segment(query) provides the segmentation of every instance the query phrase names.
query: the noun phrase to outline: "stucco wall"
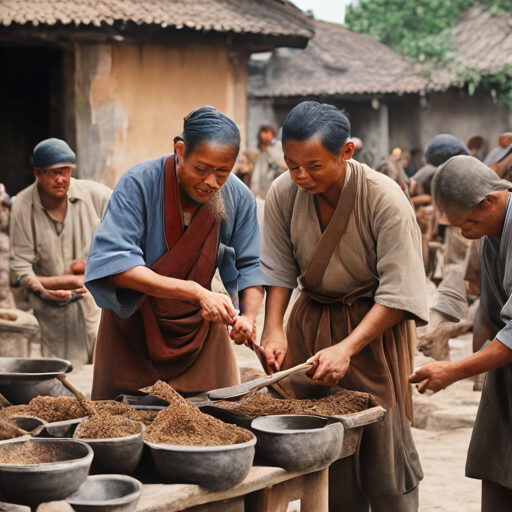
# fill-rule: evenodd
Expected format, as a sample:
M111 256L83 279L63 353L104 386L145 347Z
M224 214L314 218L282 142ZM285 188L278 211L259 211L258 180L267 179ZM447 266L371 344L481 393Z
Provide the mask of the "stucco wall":
M113 44L76 44L75 96L77 119L77 147L80 177L98 180L113 187L122 174L136 163L172 152L172 139L181 133L184 116L194 109L205 104L213 105L234 120L240 128L244 142L246 138L246 92L245 83L247 59L243 55L230 52L225 45L200 43L166 47L153 45Z

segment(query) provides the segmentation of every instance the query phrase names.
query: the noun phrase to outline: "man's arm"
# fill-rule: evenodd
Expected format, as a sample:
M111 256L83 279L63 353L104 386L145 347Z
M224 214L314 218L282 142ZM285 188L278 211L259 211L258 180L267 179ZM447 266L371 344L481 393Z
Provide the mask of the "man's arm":
M292 290L288 288L273 286L266 286L267 293L265 313L265 322L261 342L263 353L258 355L265 371L269 374L279 371L287 351L287 342L284 330L284 316L290 300Z
M247 339L251 339L254 343L256 339L256 330L255 321L263 299L264 294L262 286L251 286L239 292L240 306L241 315L236 320L232 327L230 336L236 344L243 344Z
M333 386L344 377L349 367L351 358L356 355L374 339L403 320L406 314L404 311L387 307L376 303L349 336L337 344L319 352L307 361L315 363L313 368L308 372L308 376L317 383L328 386Z
M231 326L237 317L230 298L225 295L208 291L197 283L193 281L177 279L163 276L144 266L136 266L126 271L110 276L116 285L120 288L135 290L154 297L176 299L193 303L202 309L203 318L208 321L215 322L221 322Z
M409 381L417 384L417 388L420 393L424 393L428 390L435 392L439 391L443 389L457 381L487 372L512 362L512 350L495 338L489 345L480 351L462 360L451 362L437 362L427 364L419 368L410 376Z
M494 171L495 171L498 176L498 177L503 178L503 177L505 173L512 163L512 153L509 153L507 156L500 161L490 165L489 167Z

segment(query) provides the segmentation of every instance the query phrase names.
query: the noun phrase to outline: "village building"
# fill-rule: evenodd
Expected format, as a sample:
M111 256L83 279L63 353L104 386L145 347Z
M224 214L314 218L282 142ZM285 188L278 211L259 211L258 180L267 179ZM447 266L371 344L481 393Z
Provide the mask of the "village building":
M353 32L337 24L313 20L316 35L305 50L281 48L275 50L267 61L251 64L249 74L249 142L254 146L259 125L271 123L280 128L289 111L303 100L313 100L330 103L344 110L352 123L352 134L363 140L370 162L375 166L395 147L409 150L415 148L424 149L432 138L441 133L450 133L465 141L475 135L483 136L490 149L497 145L498 135L512 128L511 112L505 105L497 103L489 90L480 85L470 95L467 81L461 71L460 62L465 62L468 70L474 68L491 75L498 70L510 67L512 56L506 51L512 47L512 16L503 14L495 16L478 5L462 17L459 25L453 29L453 45L459 65L451 67L413 63L400 54L368 35Z
M30 156L35 145L44 138L55 137L65 139L76 152L78 160L77 177L97 180L113 187L121 175L136 163L172 152L172 138L181 133L183 118L200 105L211 104L235 120L240 129L245 146L247 138L247 64L251 53L272 50L278 47L304 48L314 33L309 19L285 0L30 0L5 0L0 3L0 151L2 157L2 180L9 194L14 195L34 181Z

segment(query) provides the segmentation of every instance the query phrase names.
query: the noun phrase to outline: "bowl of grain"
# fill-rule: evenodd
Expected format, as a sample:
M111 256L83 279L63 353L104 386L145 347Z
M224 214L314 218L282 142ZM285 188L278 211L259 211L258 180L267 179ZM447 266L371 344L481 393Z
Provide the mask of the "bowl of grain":
M144 441L150 449L155 464L162 478L165 483L185 483L196 484L209 490L216 491L230 488L240 483L247 477L254 459L256 439L251 432L243 428L225 423L209 415L203 413L194 405L186 400L165 383L159 383L161 395L170 405L158 414L152 424L147 427Z
M73 434L73 439L78 439L87 443L92 449L94 453L94 459L91 466L91 474L129 474L135 469L141 458L144 445L144 424L121 416L101 415L94 415L83 420L78 424Z
M328 418L318 416L292 415L270 415L256 417L251 424L251 429L256 435L258 442L258 453L273 465L279 466L289 471L299 471L328 466L338 458L343 443L344 429L342 423L329 420Z
M3 501L12 502L35 507L44 502L61 500L69 496L77 490L87 477L93 457L93 451L86 443L75 440L56 439L56 440L32 438L28 440L17 440L5 441L0 444L0 491Z
M101 475L89 476L76 492L66 499L76 512L133 512L136 507L142 491L142 484L137 480L131 477L124 475L116 475Z

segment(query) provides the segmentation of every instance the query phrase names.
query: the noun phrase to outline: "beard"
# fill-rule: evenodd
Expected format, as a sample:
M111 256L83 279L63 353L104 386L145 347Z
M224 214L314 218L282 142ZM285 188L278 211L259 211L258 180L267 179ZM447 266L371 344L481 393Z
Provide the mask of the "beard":
M222 196L221 191L218 189L206 203L208 209L214 218L219 221L227 219L227 215L224 202Z

